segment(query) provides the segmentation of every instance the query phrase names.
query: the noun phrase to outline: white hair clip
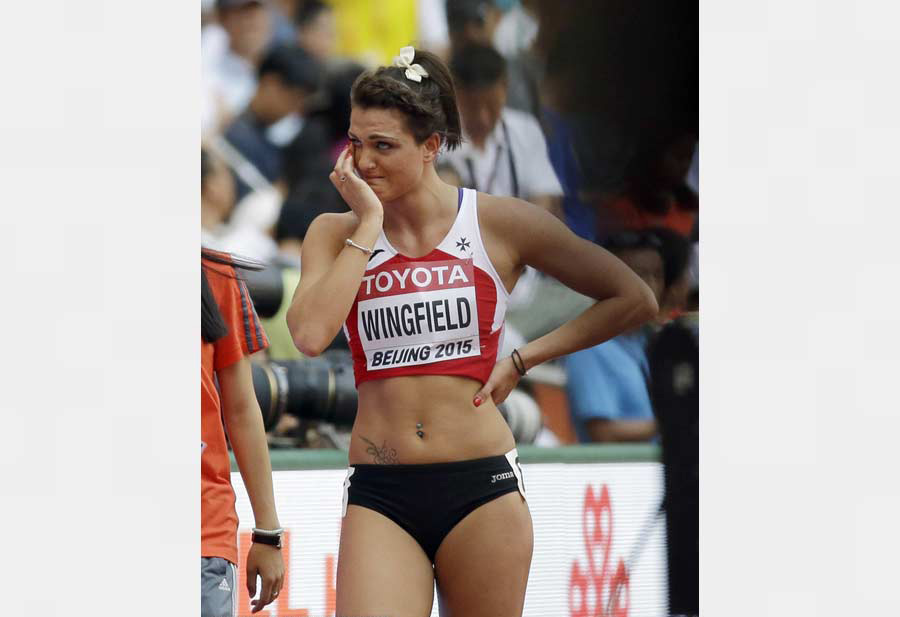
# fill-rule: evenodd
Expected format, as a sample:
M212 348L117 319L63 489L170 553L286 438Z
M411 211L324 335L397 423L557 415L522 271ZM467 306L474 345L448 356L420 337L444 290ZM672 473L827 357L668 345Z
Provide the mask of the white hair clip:
M415 49L411 46L406 46L401 49L399 55L394 57L393 62L393 66L399 67L405 69L405 77L410 80L417 82L421 82L422 78L429 76L428 72L419 64L412 64L415 54Z

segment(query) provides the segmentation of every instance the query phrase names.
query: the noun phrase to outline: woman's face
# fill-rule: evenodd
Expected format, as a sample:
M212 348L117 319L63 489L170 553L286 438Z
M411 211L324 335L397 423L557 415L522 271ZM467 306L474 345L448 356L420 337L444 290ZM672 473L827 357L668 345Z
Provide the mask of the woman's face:
M407 127L404 113L393 109L367 108L354 107L351 112L350 125L348 133L354 164L363 179L373 190L382 202L390 202L412 190L421 180L426 164L433 160L432 145L428 139L422 144L417 144L413 135Z

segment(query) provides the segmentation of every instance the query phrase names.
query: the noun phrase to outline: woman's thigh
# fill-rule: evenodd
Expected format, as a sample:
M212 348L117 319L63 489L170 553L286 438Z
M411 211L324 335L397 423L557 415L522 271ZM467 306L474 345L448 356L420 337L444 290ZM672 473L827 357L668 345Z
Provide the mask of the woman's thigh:
M429 617L432 608L434 585L434 573L431 563L418 543L404 530L385 516L373 510L357 505L349 505L342 523L336 585L336 617L357 617L381 615L396 617Z
M435 571L441 602L441 617L519 617L522 612L533 547L533 532L531 516L527 504L518 492L511 492L479 507L459 522L444 539L436 554Z

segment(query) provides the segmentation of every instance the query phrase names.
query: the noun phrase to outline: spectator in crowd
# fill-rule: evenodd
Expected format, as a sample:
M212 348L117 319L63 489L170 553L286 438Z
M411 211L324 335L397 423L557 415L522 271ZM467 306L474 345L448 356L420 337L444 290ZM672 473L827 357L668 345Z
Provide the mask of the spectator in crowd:
M561 201L561 208L566 225L576 234L592 242L596 241L596 216L592 208L583 202L580 195L580 190L583 184L583 168L580 164L574 147L577 130L571 121L552 109L544 109L542 117L545 125L548 150L548 156L563 189L564 195Z
M219 239L232 212L235 201L235 181L230 171L221 159L215 156L204 147L201 151L201 242L204 246L213 247L219 246Z
M219 78L217 71L221 59L229 49L228 36L217 20L216 0L202 0L201 9L201 31L200 35L201 53L201 72L200 99L201 109L200 115L202 140L219 134L222 127L230 118L226 111L227 105L219 87Z
M459 50L469 45L495 46L494 42L499 26L511 12L503 14L497 4L490 0L446 0L447 23L451 56ZM540 106L538 88L540 77L539 64L535 57L525 50L515 49L505 56L506 62L506 106L530 113L536 117L540 117Z
M548 158L546 141L537 120L532 115L506 107L506 63L502 56L490 46L472 44L454 52L450 65L454 79L465 141L460 148L441 157L441 164L450 166L462 181L463 186L496 195L517 197L538 205L559 216L559 204L563 191Z
M542 121L552 153L551 158L566 192L564 207L569 227L584 238L598 239L611 232L601 219L603 201L622 190L629 161L651 141L670 127L697 133L697 5L656 1L636 3L606 3L593 0L541 0L531 3L540 25L533 47L546 63L545 79L541 83L544 107ZM548 122L547 106L555 112L554 122Z
M698 195L688 184L689 173L697 143L696 136L687 132L674 132L643 144L626 167L625 185L621 191L599 201L600 213L598 224L603 234L623 229L642 229L658 226L669 228L687 237L691 235L697 220Z
M492 0L446 0L446 16L451 52L473 43L485 45L493 45L493 35L502 16L502 12Z
M271 45L275 45L295 43L297 38L297 29L295 25L297 15L304 0L270 0L269 5L272 23Z
M648 363L645 349L648 335L645 329L640 328L590 348L571 354L564 359L572 424L580 442L641 442L654 438L657 430L647 386ZM653 233L645 232L624 232L610 236L604 246L630 267L653 291L658 300L664 293L665 268L660 240Z
M319 124L325 130L328 150L328 173L343 149L348 143L348 119L350 112L350 91L355 80L365 70L363 66L357 63L349 61L332 68L326 74L323 90L322 104L310 116L310 125Z
M626 162L631 155L635 137L628 132L626 124L610 117L603 106L585 105L571 110L561 106L572 81L585 73L580 67L583 46L573 51L574 42L561 35L558 42L546 54L546 78L542 83L547 104L542 110L542 121L548 144L549 157L565 192L562 204L566 224L576 234L592 242L602 239L604 230L598 223L597 209L593 195L605 195L621 187ZM547 22L550 14L544 14L541 22L543 31L560 25Z
M285 180L287 188L287 195L282 206L282 215L285 220L304 221L299 229L305 234L305 228L314 217L323 212L344 212L348 208L328 179L329 175L340 152L347 143L348 118L350 114L350 92L353 82L364 70L362 66L351 62L331 70L325 78L320 107L309 115L301 133L285 152Z
M278 221L275 228L275 239L279 247L279 251L284 257L299 260L302 241L306 234L306 230L313 219L324 212L346 212L346 206L336 204L333 194L333 187L328 187L321 183L309 181L299 186L285 201L281 209Z
M227 34L228 46L220 56L210 59L205 69L213 73L207 78L208 86L214 89L216 97L220 99L223 106L222 113L228 119L242 112L252 97L256 88L257 68L270 42L272 28L270 11L265 1L259 0L216 0L218 22Z
M277 245L267 232L266 225L254 224L246 211L260 209L261 201L267 197L260 192L254 193L237 207L235 200L235 178L225 161L211 147L203 147L201 151L201 238L203 246L213 249L232 252L260 260L267 260L277 253Z
M328 4L320 0L306 0L299 8L295 16L297 35L296 42L312 56L325 65L335 59L338 41L337 36L337 27L333 8Z
M295 139L302 129L307 99L317 90L321 77L321 66L298 46L277 46L270 51L260 65L258 87L248 107L224 132L224 139L270 183L274 184L283 177L284 149ZM244 179L238 177L238 200L250 192L251 188Z
M275 239L278 244L280 254L283 260L290 262L299 269L303 241L307 230L313 219L321 213L315 207L305 207L301 206L292 208L282 208L275 230Z

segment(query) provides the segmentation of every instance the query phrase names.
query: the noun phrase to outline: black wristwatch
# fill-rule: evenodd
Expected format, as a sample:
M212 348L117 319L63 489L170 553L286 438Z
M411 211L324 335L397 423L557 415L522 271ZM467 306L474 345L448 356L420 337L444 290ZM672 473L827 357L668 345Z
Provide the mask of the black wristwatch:
M272 546L280 550L282 547L282 533L272 534L261 533L254 530L251 537L253 542Z

